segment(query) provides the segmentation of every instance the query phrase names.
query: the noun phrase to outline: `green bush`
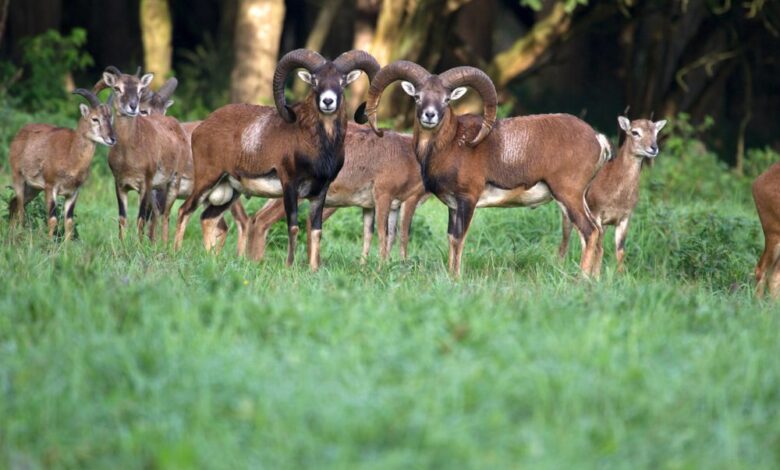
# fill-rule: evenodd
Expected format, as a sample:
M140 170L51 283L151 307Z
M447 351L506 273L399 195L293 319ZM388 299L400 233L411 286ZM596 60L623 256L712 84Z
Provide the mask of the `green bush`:
M229 102L230 76L230 68L232 49L229 44L218 44L207 34L204 42L191 50L185 50L176 52L185 60L178 70L179 87L176 94L176 101L170 113L184 121L202 119L212 111Z
M743 172L745 177L753 180L775 163L780 162L780 153L767 146L763 148L753 148L747 150L743 168Z
M716 153L709 150L699 137L712 126L713 122L709 117L700 125L693 124L687 114L682 113L672 119L662 133L668 137L660 143L661 153L648 173L644 183L654 196L666 200L704 200L713 202L728 199L743 201L749 198L748 183L744 178L740 178L730 171L726 163L720 160Z
M37 112L41 111L58 112L69 110L70 102L67 98L68 92L65 88L65 78L70 73L82 70L94 63L92 57L81 49L86 45L87 35L85 29L75 28L65 37L55 30L50 30L38 36L25 40L22 44L22 55L23 73L20 81L9 89L10 94L25 109ZM0 70L7 77L13 68L6 64Z

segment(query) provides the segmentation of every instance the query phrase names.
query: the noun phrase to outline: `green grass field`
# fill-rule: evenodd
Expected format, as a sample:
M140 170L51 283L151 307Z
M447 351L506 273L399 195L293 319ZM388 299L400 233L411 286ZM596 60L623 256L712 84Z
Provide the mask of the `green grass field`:
M764 239L745 188L716 202L698 202L684 195L666 198L645 190L629 236L626 275L615 275L611 230L601 282L579 279L577 241L563 264L555 258L560 232L558 208L479 210L467 243L463 279L453 282L446 273L446 210L437 200L426 202L415 219L409 261L378 266L375 244L369 265L359 266L361 221L358 209L343 210L324 225L323 270L310 274L300 242L296 267L284 268L286 232L280 225L271 232L267 259L259 265L234 256L235 232L218 258L202 252L197 218L191 223L181 253L132 238L123 244L117 239L115 198L102 156L77 206L78 240L68 243L48 242L41 218L37 227L11 234L4 218L0 225L0 468L612 468L773 468L780 464L780 323L775 306L752 296L752 271Z

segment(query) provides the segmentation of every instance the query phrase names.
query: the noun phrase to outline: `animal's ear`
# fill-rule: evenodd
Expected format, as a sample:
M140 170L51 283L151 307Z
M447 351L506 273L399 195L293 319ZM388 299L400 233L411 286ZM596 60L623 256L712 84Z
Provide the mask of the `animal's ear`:
M414 96L416 92L415 86L410 82L406 81L402 81L401 84L402 88L406 94L407 93L410 96L414 97Z
M103 79L104 83L110 87L116 86L117 78L114 74L108 72L104 72L103 75Z
M453 101L458 99L462 97L466 93L468 89L465 87L460 87L453 89L450 95L450 100Z
M165 104L163 110L164 108L164 113L176 102L173 100L168 100Z
M151 83L154 77L154 73L147 73L140 79L142 87L148 87Z
M298 77L303 81L308 84L312 86L314 86L314 81L312 76L309 72L304 70L301 70L297 72Z
M661 120L654 123L655 127L655 130L656 134L666 125L667 121L665 120Z
M347 74L346 79L346 85L348 85L356 80L360 76L362 72L360 69L355 69L357 70L353 70Z
M619 116L618 119L619 124L620 128L626 132L630 131L631 127L629 119L623 116Z
M90 111L89 107L85 104L84 103L80 103L79 107L81 114L83 117L87 117L88 116Z

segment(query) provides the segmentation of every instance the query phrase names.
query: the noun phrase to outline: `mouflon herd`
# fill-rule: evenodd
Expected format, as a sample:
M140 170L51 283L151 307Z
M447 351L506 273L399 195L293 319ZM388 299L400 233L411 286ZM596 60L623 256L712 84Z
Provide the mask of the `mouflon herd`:
M339 207L360 207L363 211L362 263L366 261L376 224L380 258L386 260L398 232L401 258L406 258L410 228L416 208L432 194L448 209L449 272L459 277L464 244L475 210L480 207L536 207L554 200L562 213L562 238L558 256L566 255L572 227L576 229L583 247L579 266L586 277L600 276L605 225L614 225L617 269L623 271L625 239L639 193L639 177L644 161L658 156L658 134L667 122L617 117L623 144L614 151L608 139L581 119L568 114L547 114L497 118L498 96L492 80L477 67L461 66L434 75L416 63L400 60L382 68L370 54L355 49L330 60L311 50L299 49L285 54L278 63L272 79L274 106L230 104L213 111L204 121L180 122L166 114L178 82L172 77L157 91L150 90L153 74L127 74L112 66L107 67L92 90L77 89L72 92L85 98L75 130L43 124L27 124L15 136L8 151L15 195L9 206L13 225L23 220L25 205L43 190L51 238L57 226L57 196L64 196L65 239L72 238L75 205L98 144L109 146L108 163L115 180L119 237L125 237L128 192L139 192L137 232L154 240L159 223L162 241L167 242L170 215L176 199L185 200L178 211L173 246L180 250L189 217L199 206L204 249L221 251L228 231L224 213L230 210L238 230L237 252L258 260L264 256L266 236L271 225L285 217L288 230L287 266L293 264L298 232L298 206L301 199L310 200L307 236L307 257L312 271L320 267L320 242L323 222ZM756 268L757 294L780 292L780 162L767 169L753 184L753 195L765 236L765 248ZM414 101L415 115L412 135L379 129L376 113L385 88L399 80L403 91ZM370 83L366 99L349 122L343 91L364 72ZM483 103L482 115L457 115L451 104L465 95L469 87L478 93ZM285 82L294 71L311 89L301 102L289 105L285 98ZM258 213L250 218L240 201L240 196L270 198ZM111 91L106 104L101 102L97 93L106 88Z

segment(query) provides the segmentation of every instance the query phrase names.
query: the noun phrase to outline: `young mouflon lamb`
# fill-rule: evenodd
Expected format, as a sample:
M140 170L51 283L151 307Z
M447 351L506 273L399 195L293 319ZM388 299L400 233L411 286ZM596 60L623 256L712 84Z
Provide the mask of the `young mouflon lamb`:
M57 196L64 196L65 238L70 239L73 231L73 217L79 190L87 178L97 143L113 147L117 141L112 124L111 112L108 106L101 103L93 93L84 89L77 89L72 92L84 97L90 105L79 104L81 116L75 130L44 124L28 124L17 133L10 146L9 161L12 172L15 197L10 204L10 215L15 222L23 222L25 205L41 191L45 193L49 237L52 238L57 225L56 200Z
M658 155L657 134L666 124L665 120L655 122L645 119L630 120L620 115L618 119L620 128L625 134L625 139L618 151L615 158L605 164L596 175L587 194L587 204L594 219L600 230L595 267L595 272L599 272L603 255L603 225L615 225L615 243L618 272L623 270L624 248L630 219L638 201L640 173L645 159L653 159ZM558 256L563 257L567 251L572 225L565 211L562 216L562 239Z

